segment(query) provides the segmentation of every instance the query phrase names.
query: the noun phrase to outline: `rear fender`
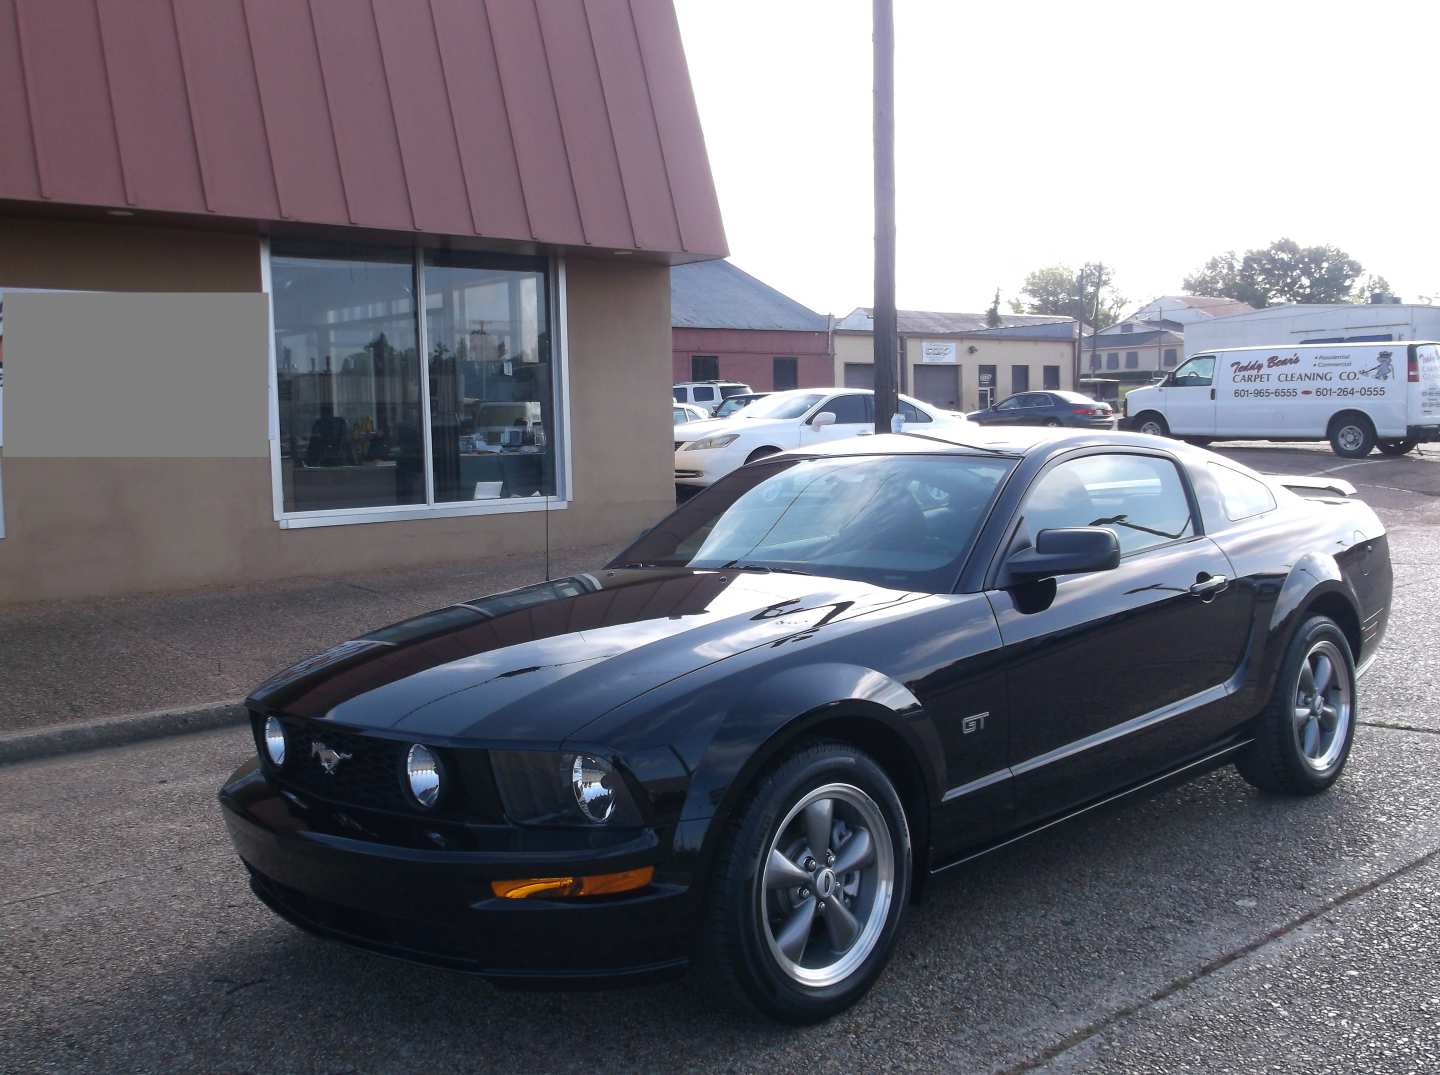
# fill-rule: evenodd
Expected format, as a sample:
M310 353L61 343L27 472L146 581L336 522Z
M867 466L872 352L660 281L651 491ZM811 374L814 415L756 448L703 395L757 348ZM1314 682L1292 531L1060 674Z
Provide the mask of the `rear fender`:
M1343 601L1350 611L1358 628L1360 602L1334 557L1328 554L1311 552L1305 554L1295 562L1285 580L1274 606L1268 628L1264 659L1261 671L1261 698L1268 698L1273 689L1285 652L1296 632L1318 603L1326 602L1333 595ZM1358 663L1360 655L1357 650L1354 656Z

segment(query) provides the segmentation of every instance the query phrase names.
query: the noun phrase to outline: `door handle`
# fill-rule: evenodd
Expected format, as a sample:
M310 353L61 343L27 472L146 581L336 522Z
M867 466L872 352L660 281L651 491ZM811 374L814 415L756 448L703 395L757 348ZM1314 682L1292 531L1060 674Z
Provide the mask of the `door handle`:
M1216 397L1215 394L1215 390L1213 387L1210 389L1209 396L1210 400L1214 401Z
M1199 579L1189 587L1189 592L1207 601L1227 589L1229 580L1225 575L1210 575Z

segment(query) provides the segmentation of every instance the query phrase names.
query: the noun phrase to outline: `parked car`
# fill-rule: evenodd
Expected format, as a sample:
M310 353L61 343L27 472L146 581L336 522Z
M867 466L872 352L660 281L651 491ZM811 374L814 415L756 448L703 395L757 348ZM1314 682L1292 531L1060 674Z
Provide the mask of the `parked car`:
M256 752L219 791L225 821L256 895L286 920L324 937L513 983L631 982L693 968L701 985L792 1023L819 1021L861 998L883 972L915 893L930 876L1113 799L1231 763L1257 788L1296 796L1325 792L1342 773L1360 715L1357 682L1386 634L1392 576L1385 528L1343 480L1267 478L1202 449L1134 434L1015 432L983 449L916 435L853 438L751 464L676 510L603 569L452 606L349 641L268 680L248 697ZM304 958L279 945L267 959Z
M1338 343L1236 348L1195 355L1152 386L1132 389L1125 399L1127 425L1145 433L1209 440L1236 438L1283 440L1328 440L1337 456L1362 459L1378 445L1383 454L1402 455L1422 442L1440 441L1440 343L1384 343Z
M711 417L708 411L694 404L680 403L673 403L673 413L674 425L678 426L685 423L705 420Z
M755 401L764 398L771 393L765 392L753 392L748 394L734 395L726 398L714 412L714 417L721 418L727 417L746 406Z
M717 381L706 381L702 382L687 382L673 386L673 397L676 402L696 404L713 414L724 400L732 396L753 394L753 389L748 385L739 382Z
M874 432L873 390L842 388L795 389L771 394L724 419L675 427L675 480L678 485L705 487L748 462L779 452ZM899 408L907 428L914 430L927 427L976 430L962 417L902 395Z
M1115 428L1115 417L1109 405L1079 393L1055 390L1019 393L1003 399L986 409L968 414L969 419L982 425L996 425L1059 426L1098 429Z

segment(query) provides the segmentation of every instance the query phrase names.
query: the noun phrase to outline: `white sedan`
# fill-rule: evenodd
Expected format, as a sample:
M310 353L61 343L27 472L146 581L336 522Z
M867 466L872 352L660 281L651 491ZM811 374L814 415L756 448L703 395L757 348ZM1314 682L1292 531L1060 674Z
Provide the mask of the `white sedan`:
M746 463L782 451L873 432L874 422L873 391L858 389L820 388L776 392L759 399L727 418L675 425L674 480L679 485L705 487ZM972 428L979 436L979 428L961 416L901 394L900 411L907 431L918 432L931 428L953 434L958 429Z

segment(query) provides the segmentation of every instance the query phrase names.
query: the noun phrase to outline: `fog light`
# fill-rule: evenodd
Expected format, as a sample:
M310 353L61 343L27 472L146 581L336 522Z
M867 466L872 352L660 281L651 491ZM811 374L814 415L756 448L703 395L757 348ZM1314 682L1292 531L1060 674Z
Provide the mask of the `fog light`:
M416 743L408 750L406 768L409 788L412 795L418 804L426 808L432 807L438 799L441 782L441 775L438 757L427 747Z
M613 894L630 891L644 887L652 881L654 872L653 866L615 873L599 875L533 878L492 882L492 890L496 896L508 899L522 899L535 897L556 898Z
M271 763L277 767L283 766L286 755L286 738L283 724L275 717L271 716L266 719L263 734L265 749Z

